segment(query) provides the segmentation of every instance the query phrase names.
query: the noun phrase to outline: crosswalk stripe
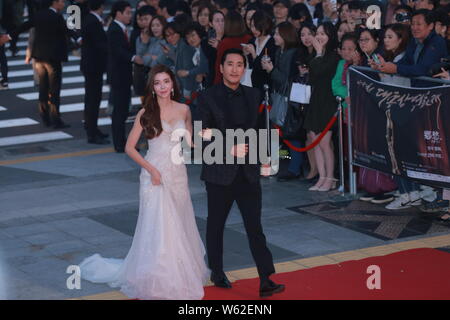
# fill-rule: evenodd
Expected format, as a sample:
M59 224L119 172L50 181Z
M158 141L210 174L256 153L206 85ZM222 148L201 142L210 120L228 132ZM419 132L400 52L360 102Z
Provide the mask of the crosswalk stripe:
M16 55L17 56L25 56L26 54L26 50L19 50ZM12 57L12 53L9 51L6 52L6 57Z
M60 95L60 97L65 97L83 95L85 94L85 89L83 88L76 88L72 89L65 89L61 90ZM38 100L39 96L39 92L34 92L30 93L18 94L17 97L18 97L25 100ZM102 92L106 93L110 90L108 86L103 86L102 91Z
M112 119L109 117L101 117L103 118L99 118L97 124L99 126L107 126L112 124ZM125 121L127 123L133 123L135 119L134 118L130 118Z
M21 77L28 76L32 76L34 73L33 69L29 68L31 69L17 71L13 71L8 73L8 78ZM73 72L80 71L80 66L78 65L74 65L76 66L65 66L62 68L62 72L64 73L69 72Z
M33 134L15 136L0 138L0 146L8 146L20 144L34 143L37 142L52 141L57 140L70 139L74 137L62 131L55 131L57 132L52 132Z
M8 60L8 67L19 66L24 66L26 65L23 58L22 59ZM81 59L81 58L77 56L72 56L72 55L68 57L68 61L70 62L75 61L80 61Z
M60 105L60 113L66 113L73 112L84 111L84 103L71 103L73 104L68 104ZM139 97L135 97L131 100L132 105L140 105L141 101ZM107 108L108 102L107 100L102 100L100 105L100 109Z
M9 88L12 89L33 88L35 85L34 81L23 81L19 82L10 82L9 84ZM62 82L64 84L84 83L85 79L83 76L77 76L75 77L63 77ZM103 79L106 80L106 74Z
M28 41L18 41L16 44L17 47L27 47L28 45Z
M40 123L30 118L15 118L17 119L0 120L0 129L2 128L6 128L22 126L33 125Z

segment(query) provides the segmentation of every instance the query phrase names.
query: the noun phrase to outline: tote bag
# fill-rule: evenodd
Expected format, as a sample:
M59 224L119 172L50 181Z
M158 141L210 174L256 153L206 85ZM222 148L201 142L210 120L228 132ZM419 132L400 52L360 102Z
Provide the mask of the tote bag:
M310 85L302 84L297 82L293 82L291 87L290 96L290 101L291 101L302 104L308 104L310 103L311 91L311 87Z

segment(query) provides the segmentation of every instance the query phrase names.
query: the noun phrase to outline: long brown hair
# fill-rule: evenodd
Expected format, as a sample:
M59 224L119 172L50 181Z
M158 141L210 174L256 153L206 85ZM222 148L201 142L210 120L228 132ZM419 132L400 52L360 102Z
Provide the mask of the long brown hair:
M154 83L156 75L161 73L165 73L169 75L171 79L173 88L173 93L171 96L171 100L179 101L180 97L179 89L174 73L168 67L164 65L159 64L151 68L149 75L149 79L147 83L146 94L144 100L143 107L145 110L140 119L140 123L144 131L145 135L147 139L151 139L160 135L162 131L162 125L161 121L160 108L156 94L154 92Z
M401 40L399 47L395 50L385 50L384 57L386 61L393 61L396 56L401 53L405 51L410 39L410 27L403 24L397 23L386 26L386 31L389 29L393 31Z

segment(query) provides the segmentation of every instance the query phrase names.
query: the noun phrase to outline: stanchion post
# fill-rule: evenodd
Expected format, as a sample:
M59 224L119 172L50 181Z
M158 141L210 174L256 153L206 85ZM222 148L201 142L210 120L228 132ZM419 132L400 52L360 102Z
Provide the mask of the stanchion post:
M347 108L348 112L347 114L348 130L348 174L349 180L350 194L355 195L356 195L357 191L356 184L356 175L353 170L353 159L352 136L352 129L351 108L351 104L348 104ZM349 73L350 75L350 71L348 72L347 73L347 82L348 94L349 98L351 96L350 87L350 79Z
M342 104L343 100L340 96L336 96L336 99L338 103L338 119L339 141L339 162L340 180L340 184L339 191L344 195L345 191L344 162L344 157L343 152L344 154L343 143L343 109Z

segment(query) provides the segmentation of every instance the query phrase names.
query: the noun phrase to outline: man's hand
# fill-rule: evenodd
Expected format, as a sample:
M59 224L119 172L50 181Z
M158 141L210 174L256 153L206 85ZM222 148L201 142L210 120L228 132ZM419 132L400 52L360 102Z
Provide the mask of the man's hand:
M269 164L263 164L261 165L260 174L263 176L270 176L271 170L271 165Z
M249 148L248 144L236 144L238 145L234 145L231 150L231 155L235 156L233 157L243 158L247 155Z
M187 77L189 75L189 71L187 70L178 70L177 75L181 78Z
M443 72L433 75L434 78L438 77L446 80L450 80L450 72L445 70L444 68L441 68L441 71Z
M202 139L206 141L210 141L212 137L212 130L208 128L205 128L207 129L203 129L200 133L199 131L198 135L203 138Z

